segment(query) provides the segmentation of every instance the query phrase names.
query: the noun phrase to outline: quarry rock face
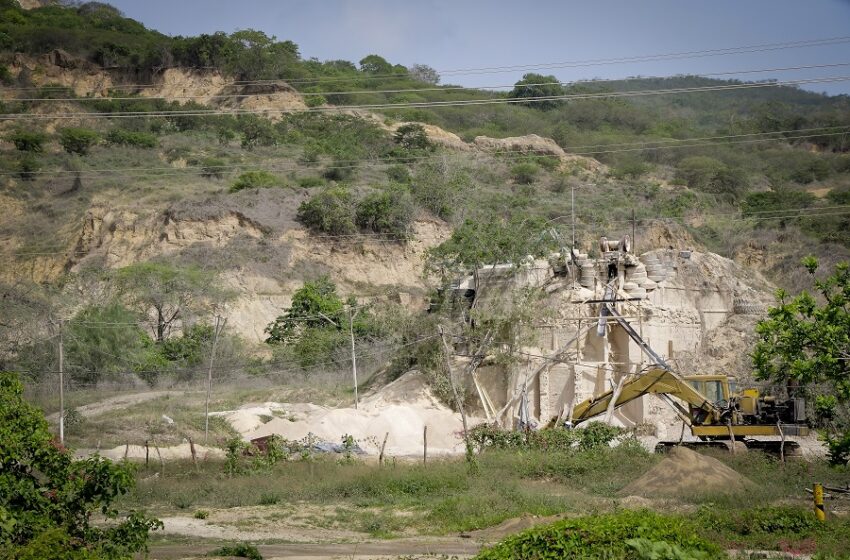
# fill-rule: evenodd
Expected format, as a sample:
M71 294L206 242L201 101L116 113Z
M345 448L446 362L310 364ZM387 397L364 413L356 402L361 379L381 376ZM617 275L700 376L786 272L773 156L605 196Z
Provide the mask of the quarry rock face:
M520 418L521 402L527 403L527 412L538 427L569 417L572 405L611 389L626 375L638 373L653 362L620 325L610 319L600 326L600 303L593 303L604 297L603 282L594 276L577 275L574 282L568 277L557 277L547 261L533 261L521 273L492 282L479 292L477 305L488 305L518 287L536 287L546 292L542 308L549 310L541 315L527 338L533 340L515 353L518 361L511 365L484 364L477 372L480 384L496 411L504 410L503 425L512 426ZM615 304L618 310L647 343L681 375L727 373L745 383L750 381L748 355L754 339L754 327L772 300L770 285L759 276L716 254L666 249L645 253L631 270L647 270L624 275L618 297L633 300ZM612 422L625 427L644 425L646 431L663 439L680 437L682 423L660 398L650 395L624 405L613 413ZM543 367L548 356L560 354L551 367ZM470 383L466 390L473 395L479 390ZM478 399L473 399L476 406L483 410ZM651 289L636 287L638 282Z

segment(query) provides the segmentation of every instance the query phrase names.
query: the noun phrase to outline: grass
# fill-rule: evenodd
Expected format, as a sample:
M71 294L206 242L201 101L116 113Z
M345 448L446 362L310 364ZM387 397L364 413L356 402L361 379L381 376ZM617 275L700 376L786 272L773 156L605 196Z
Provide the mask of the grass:
M578 515L616 511L625 504L617 492L661 460L659 456L634 449L606 449L567 453L489 451L479 456L480 473L471 475L465 462L458 460L435 461L426 465L400 462L392 466L379 467L362 463L343 465L328 457L282 463L269 470L233 478L223 477L220 463L204 463L199 470L171 468L165 478L140 481L137 489L124 499L126 507L143 507L160 514L206 509L223 512L230 508L263 507L267 517L294 515L293 511L305 513L308 524L319 527L344 527L382 538L407 534L442 535L485 528L522 515L548 516L557 514ZM849 469L834 469L821 462L790 463L785 467L759 453L749 453L745 457L717 456L757 484L747 496L683 495L667 501L653 501L654 507L705 517L706 511L718 513L716 519L738 516L745 519L752 506L782 504L807 511L810 503L803 489L815 479L830 484L846 484L850 479ZM735 527L716 522L708 528L731 543L749 540L735 533Z

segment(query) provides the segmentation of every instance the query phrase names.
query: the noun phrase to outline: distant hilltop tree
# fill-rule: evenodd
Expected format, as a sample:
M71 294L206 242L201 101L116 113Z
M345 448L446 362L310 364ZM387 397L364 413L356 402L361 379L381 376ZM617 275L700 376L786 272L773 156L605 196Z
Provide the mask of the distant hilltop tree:
M409 75L414 79L418 81L436 85L440 83L440 77L437 71L433 68L427 65L421 64L415 64L409 68Z
M565 95L565 90L556 77L551 75L544 75L533 73L526 73L520 81L516 82L514 88L507 96L514 99L547 97ZM554 109L563 103L559 100L543 100L528 104L532 107L542 110L547 110Z

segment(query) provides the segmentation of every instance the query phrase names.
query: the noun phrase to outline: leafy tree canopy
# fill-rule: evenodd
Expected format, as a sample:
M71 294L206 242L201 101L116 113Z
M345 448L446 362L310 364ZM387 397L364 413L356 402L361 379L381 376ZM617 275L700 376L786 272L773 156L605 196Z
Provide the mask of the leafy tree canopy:
M766 320L761 321L756 328L759 338L753 353L753 363L757 378L788 384L797 383L807 388L817 384L828 384L830 393L817 399L816 407L823 421L842 420L835 408L838 403L845 407L850 400L850 309L850 263L839 263L828 277L814 282L817 297L805 291L792 298L782 289L777 294L778 305L770 309ZM837 437L830 433L825 434L833 462L846 463L850 457L850 423L845 419L832 427L843 434ZM818 261L812 257L807 257L802 263L813 276L818 268Z
M91 526L91 515L98 512L117 521L120 513L112 506L113 500L132 489L134 478L129 465L116 464L96 456L83 460L74 460L72 454L53 439L43 414L23 399L21 384L15 373L1 372L0 377L0 556L11 558L58 558L75 560L131 558L134 553L145 550L149 531L163 526L159 521L134 511L123 519L107 527Z
M515 99L545 97L564 95L565 90L556 77L552 75L544 75L533 73L526 73L522 79L515 83L513 90L507 96ZM563 101L555 100L544 100L528 104L532 107L543 110L548 110L553 109L561 105Z

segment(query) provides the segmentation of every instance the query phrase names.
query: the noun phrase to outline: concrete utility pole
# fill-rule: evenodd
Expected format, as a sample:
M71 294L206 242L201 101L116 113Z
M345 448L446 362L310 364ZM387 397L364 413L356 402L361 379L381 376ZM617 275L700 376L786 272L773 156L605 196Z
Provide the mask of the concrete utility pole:
M215 320L213 344L212 345L208 372L207 389L205 408L205 433L204 444L206 445L208 441L209 423L209 405L211 396L212 374L218 339L226 324L227 320L226 318L222 321L220 316L216 315Z
M59 415L59 434L60 444L64 445L64 361L63 327L63 321L59 320L59 336L58 359L59 381L60 408Z
M575 186L571 185L571 214L572 236L572 240L571 249L575 249L575 210L574 191L574 187Z
M357 369L356 358L354 333L353 332L353 318L355 314L352 313L352 306L348 305L349 328L351 351L352 370L354 386L354 406L357 410L359 403L358 394Z

